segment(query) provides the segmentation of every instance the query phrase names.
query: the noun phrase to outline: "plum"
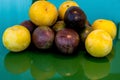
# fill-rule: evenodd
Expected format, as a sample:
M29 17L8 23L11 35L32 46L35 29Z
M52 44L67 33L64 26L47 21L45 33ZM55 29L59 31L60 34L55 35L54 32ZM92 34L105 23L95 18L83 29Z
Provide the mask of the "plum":
M86 19L86 15L83 10L76 6L70 6L72 7L68 8L69 9L65 12L64 21L65 22L67 26L65 26L73 29L78 32L83 28L85 27Z
M21 23L19 24L26 27L30 32L31 34L37 26L29 20L26 20Z
M77 47L79 44L80 39L78 33L72 29L65 28L57 32L56 36L55 37L55 43L58 49L59 50L63 53L68 54L72 54L77 48Z
M34 31L32 35L32 40L35 46L39 49L47 49L51 47L54 40L54 33L52 29L50 27L46 26L41 26L37 27Z

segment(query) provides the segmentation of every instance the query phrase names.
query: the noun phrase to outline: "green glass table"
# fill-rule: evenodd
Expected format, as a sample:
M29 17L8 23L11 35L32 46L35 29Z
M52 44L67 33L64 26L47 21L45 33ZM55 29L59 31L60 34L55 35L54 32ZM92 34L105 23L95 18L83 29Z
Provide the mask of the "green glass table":
M32 0L0 0L1 5L0 6L0 79L3 80L120 80L120 37L119 30L118 26L117 26L118 32L115 40L114 41L114 45L112 50L109 55L103 58L95 58L88 55L86 51L80 50L77 55L71 56L60 55L59 52L48 51L34 50L26 50L22 52L16 53L8 51L3 45L2 42L2 35L4 31L6 28L16 24L20 24L22 21L27 20L29 19L28 12L29 8L32 3ZM91 24L95 19L102 18L113 20L116 24L116 26L120 20L120 13L119 8L120 10L119 0L105 0L107 1L101 0L75 0L85 12L87 15L87 17ZM66 0L48 0L51 2L56 5L57 9L61 3Z

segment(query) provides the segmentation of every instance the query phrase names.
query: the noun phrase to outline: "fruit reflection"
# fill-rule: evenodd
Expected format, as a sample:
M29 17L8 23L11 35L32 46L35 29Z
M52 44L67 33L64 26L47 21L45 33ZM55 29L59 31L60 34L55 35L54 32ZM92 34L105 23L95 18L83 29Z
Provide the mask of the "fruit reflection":
M109 74L110 68L110 63L108 59L108 58L105 57L101 58L96 58L92 57L86 53L83 55L83 60L81 61L83 61L82 65L84 70L84 72L87 78L92 79L90 80L95 80L100 79L105 77Z
M24 72L30 68L30 64L31 60L28 54L29 54L29 51L23 51L25 52L14 53L16 52L11 52L6 55L4 61L5 68L10 72L14 74L19 74Z
M84 74L82 73L84 73L83 70L82 66L80 65L77 72L75 74L68 76L62 76L59 74L56 75L52 78L49 80L87 80ZM74 63L73 64L74 66ZM76 68L76 67L75 66L75 68ZM57 77L56 78L56 76L57 76Z
M36 50L35 54L32 54L31 56L32 60L31 69L31 73L33 77L37 80L47 80L53 76L54 76L55 72L54 68L52 64L53 64L53 57L52 59L51 53L47 53L43 52L44 53L40 52L37 52Z
M74 75L76 73L78 73L76 72L80 69L78 68L81 68L79 63L80 59L79 61L79 56L75 55L77 56L66 56L58 55L53 59L55 59L54 62L54 66L56 70L60 75L64 77L68 77Z
M64 78L63 76L64 80L77 80L75 79L80 80L84 80L85 78L85 77L82 66L80 65L77 71L74 75L68 76L64 76ZM74 68L76 68L75 66ZM73 64L74 66L74 63Z

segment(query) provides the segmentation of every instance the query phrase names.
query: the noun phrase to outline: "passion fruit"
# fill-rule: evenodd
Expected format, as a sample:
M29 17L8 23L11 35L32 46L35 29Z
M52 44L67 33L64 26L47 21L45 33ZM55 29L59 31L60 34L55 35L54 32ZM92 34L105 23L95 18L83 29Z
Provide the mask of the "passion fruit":
M55 39L55 43L58 49L63 53L70 54L74 52L77 48L77 47L79 44L80 39L78 33L76 32L72 29L64 28L66 29L63 29L57 32Z
M19 24L27 28L30 32L31 34L37 26L32 22L30 21L32 20L26 20L22 22Z
M39 26L41 27L37 27L34 31L32 35L32 40L35 45L38 49L47 49L51 47L54 40L54 33L52 29L50 27L46 26Z
M68 9L65 14L64 18L64 22L65 22L67 26L65 26L73 29L78 32L83 28L85 27L86 19L86 15L82 9L76 6L73 6L69 8Z

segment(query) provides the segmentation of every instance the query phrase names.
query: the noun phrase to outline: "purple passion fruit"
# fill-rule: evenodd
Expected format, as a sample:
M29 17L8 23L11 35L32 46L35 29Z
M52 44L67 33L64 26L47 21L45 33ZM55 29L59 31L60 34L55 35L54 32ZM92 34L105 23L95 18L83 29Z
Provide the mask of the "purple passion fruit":
M45 26L39 26L41 27L37 27L34 31L32 35L32 40L35 46L39 49L47 49L51 47L54 40L54 34L53 30L49 27Z
M71 29L69 29L65 28L65 29L58 31L55 38L55 43L58 49L63 53L65 53L70 54L74 52L79 44L80 39L78 33Z
M85 27L86 19L86 15L83 10L76 6L73 6L69 8L68 9L65 14L64 18L64 22L65 22L67 26L65 26L73 29L78 32L78 31L82 30L80 29Z

